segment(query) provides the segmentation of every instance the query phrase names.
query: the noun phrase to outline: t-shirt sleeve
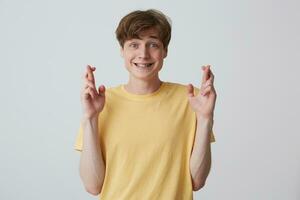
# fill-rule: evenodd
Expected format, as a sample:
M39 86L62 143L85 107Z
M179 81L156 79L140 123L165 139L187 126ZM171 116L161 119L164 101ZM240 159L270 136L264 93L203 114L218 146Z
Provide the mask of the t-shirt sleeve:
M216 142L214 132L212 131L210 135L210 143Z
M74 149L78 151L82 151L83 137L83 130L81 125L80 123L79 131L78 129L77 136L75 142Z

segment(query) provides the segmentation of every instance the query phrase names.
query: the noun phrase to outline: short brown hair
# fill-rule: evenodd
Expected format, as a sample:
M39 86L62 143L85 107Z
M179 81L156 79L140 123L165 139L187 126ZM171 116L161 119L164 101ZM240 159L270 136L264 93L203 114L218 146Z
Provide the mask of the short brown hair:
M165 49L167 49L169 43L171 38L171 28L170 19L160 11L154 9L150 9L145 11L139 10L133 11L122 18L115 32L118 41L121 47L125 47L124 46L125 41L131 39L135 38L139 38L139 35L141 32L151 28L155 28L159 34L159 38L163 44Z

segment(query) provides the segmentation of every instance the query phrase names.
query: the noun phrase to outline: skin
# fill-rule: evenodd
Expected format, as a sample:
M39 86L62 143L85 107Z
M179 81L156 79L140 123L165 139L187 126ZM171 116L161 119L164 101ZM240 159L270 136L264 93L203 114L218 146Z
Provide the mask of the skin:
M101 191L105 173L105 165L102 157L102 153L99 140L98 117L104 106L105 102L105 88L102 84L97 90L95 84L95 79L93 73L97 68L88 65L85 73L83 77L83 84L81 92L81 100L83 111L83 115L81 123L83 130L83 146L82 151L80 155L80 164L79 166L80 176L84 186L87 192L93 195L98 195Z
M83 110L83 114L85 118L91 118L97 116L103 110L105 102L105 87L104 85L100 85L97 90L95 84L95 80L93 72L97 69L91 65L87 65L85 75L84 73L83 80L83 84L81 92L81 101Z
M213 116L215 106L216 98L216 92L214 86L214 76L210 68L210 65L205 65L207 66L202 66L203 74L201 83L200 88L200 92L198 95L194 96L193 91L194 91L194 87L191 83L187 86L188 96L190 104L193 110L197 115L197 116L207 118L212 118Z
M158 72L162 69L164 59L167 55L167 49L163 45L163 44L158 38L158 32L154 29L150 29L143 32L139 35L139 39L135 38L125 41L124 45L121 49L121 54L124 60L125 67L129 73L129 78L128 82L125 86L125 88L128 92L136 94L145 94L154 92L158 89L162 82L159 78ZM136 64L141 64L143 63L152 64L150 68L142 69L136 66Z
M213 124L213 116L215 105L217 95L214 86L214 76L210 68L210 64L205 66L202 66L203 74L199 92L198 95L194 95L194 88L192 84L188 84L187 89L187 94L191 107L196 114L197 118L197 123L195 139L192 152L190 159L190 169L194 191L197 191L204 187L207 178L210 171L211 165L211 157L210 134L212 132Z
M122 58L123 56L125 66L129 74L128 83L124 86L127 91L134 94L147 94L155 92L160 86L162 82L159 77L159 72L162 68L163 62L167 55L167 48L164 47L162 42L158 38L158 32L154 29L150 29L140 33L139 38L135 38L125 41L124 45L120 50ZM213 116L217 94L214 87L214 77L210 65L202 66L203 74L199 94L194 95L194 87L191 83L187 85L187 96L192 110L196 113L197 119L197 124L196 135L190 160L190 169L193 186L193 190L196 191L203 187L210 170L211 164L210 135L213 125ZM97 90L95 83L94 73L96 69L95 67L88 65L83 78L83 85L81 93L81 99L83 111L83 118L91 124L96 124L97 117L102 110L105 104L105 85L100 85ZM96 150L91 149L90 152L97 152L95 154L86 155L86 161L88 156L95 158L88 164L94 166L94 175L99 178L86 181L85 185L88 186L87 191L96 195L101 191L96 189L101 186L103 181L103 170L105 170L102 159L97 157L97 153L101 150L98 145L93 144ZM94 131L89 135L96 135L98 128L91 125L86 128ZM92 177L91 170L84 170L82 177ZM141 64L151 64L151 68L143 68ZM100 175L95 173L102 170Z

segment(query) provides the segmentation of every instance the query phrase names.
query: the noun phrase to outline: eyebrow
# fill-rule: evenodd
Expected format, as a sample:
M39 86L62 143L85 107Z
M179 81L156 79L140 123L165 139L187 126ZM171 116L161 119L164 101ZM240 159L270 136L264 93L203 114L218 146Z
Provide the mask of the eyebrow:
M159 39L157 36L151 35L150 38Z

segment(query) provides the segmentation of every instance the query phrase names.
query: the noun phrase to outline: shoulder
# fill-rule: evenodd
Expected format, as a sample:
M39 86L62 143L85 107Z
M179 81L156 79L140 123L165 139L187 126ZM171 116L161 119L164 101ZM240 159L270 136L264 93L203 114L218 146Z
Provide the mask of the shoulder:
M173 82L165 82L166 86L166 90L167 89L171 91L173 91L177 93L182 93L186 94L187 92L187 90L188 84L177 83ZM194 92L197 93L199 92L199 88L198 88L194 86Z
M122 85L120 84L121 85L111 86L106 88L105 95L111 96L112 95L118 95L116 94L120 93Z
M170 82L164 82L164 83L166 87L166 88L170 89L179 90L181 91L186 90L187 85L185 85L180 83Z

